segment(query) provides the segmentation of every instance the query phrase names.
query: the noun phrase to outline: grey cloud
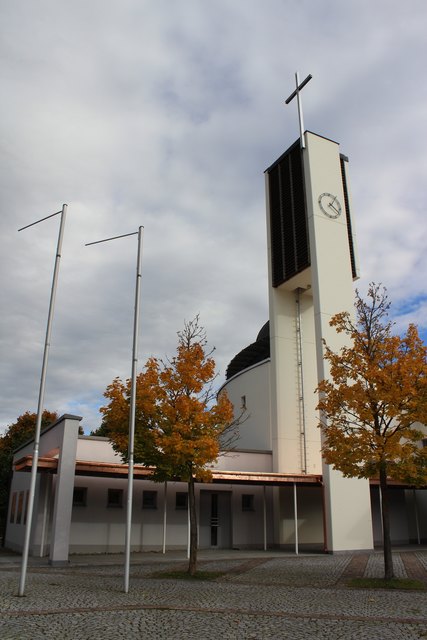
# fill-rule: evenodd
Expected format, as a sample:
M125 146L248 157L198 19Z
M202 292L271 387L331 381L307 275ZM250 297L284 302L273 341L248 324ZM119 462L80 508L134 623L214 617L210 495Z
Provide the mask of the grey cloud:
M284 99L293 90L295 69L314 78L304 91L305 126L342 143L342 151L349 155L353 196L362 272L361 291L371 279L387 284L397 321L416 321L427 332L423 311L427 270L425 249L426 87L425 2L420 0L411 3L331 0L326 3L279 1L154 3L128 0L117 3L48 0L24 5L6 0L3 10L1 55L3 84L0 169L2 266L0 288L2 298L1 333L1 429L27 409L35 410L58 224L54 219L19 234L16 229L69 203L46 392L47 408L83 414L88 429L96 427L104 389L116 374L126 378L130 373L136 241L132 238L88 248L83 243L136 230L141 223L145 226L141 315L140 366L150 354L161 356L173 352L182 322L200 312L222 374L233 355L253 340L268 314L263 171L298 137L296 105L284 106Z

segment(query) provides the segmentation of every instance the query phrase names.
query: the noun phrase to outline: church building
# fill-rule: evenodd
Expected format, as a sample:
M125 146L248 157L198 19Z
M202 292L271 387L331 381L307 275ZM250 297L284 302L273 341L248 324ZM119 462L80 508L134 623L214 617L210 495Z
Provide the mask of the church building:
M265 171L269 276L269 318L253 342L231 359L222 390L226 390L238 416L244 407L247 416L234 451L221 456L213 468L213 482L196 485L199 548L213 548L314 550L332 553L370 549L381 542L381 509L378 482L346 478L323 462L320 451L322 443L315 390L320 380L328 377L327 363L323 357L323 340L336 352L344 343L328 322L335 313L354 310L354 281L358 276L358 262L347 161L336 142L302 129L300 137ZM52 564L67 562L69 553L116 552L124 550L127 470L107 439L78 435L80 417L65 415L41 434L35 502L30 548L31 555L48 555ZM188 510L187 491L185 483L171 482L160 485L150 481L149 470L135 464L131 548L136 551L186 548L188 544ZM427 542L427 491L391 482L391 532L394 545ZM5 545L19 552L23 544L32 457L32 442L16 451Z

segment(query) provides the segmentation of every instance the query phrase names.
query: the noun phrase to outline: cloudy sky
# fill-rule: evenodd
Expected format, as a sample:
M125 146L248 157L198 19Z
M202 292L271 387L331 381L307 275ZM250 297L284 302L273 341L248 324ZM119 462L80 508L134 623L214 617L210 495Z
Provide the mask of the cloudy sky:
M267 270L263 171L298 137L296 104L283 105L294 86L294 72L314 77L303 91L305 127L339 142L349 161L362 276L358 286L362 292L370 280L387 285L398 328L413 320L427 337L427 144L427 3L421 0L133 0L1 0L0 194L1 204L1 376L0 431L26 410L36 411L50 289L59 223L58 216L18 233L19 228L68 206L45 398L46 408L81 415L86 431L97 427L105 388L115 376L130 376L137 237L86 247L85 243L145 228L141 309L140 368L148 356L174 353L177 331L198 312L215 351L221 381L230 358L252 341L267 318Z

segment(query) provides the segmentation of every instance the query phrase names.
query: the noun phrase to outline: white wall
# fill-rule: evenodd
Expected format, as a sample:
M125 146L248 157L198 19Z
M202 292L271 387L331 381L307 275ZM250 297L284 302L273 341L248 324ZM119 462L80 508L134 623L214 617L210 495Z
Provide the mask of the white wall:
M392 544L396 545L403 544L418 544L418 536L424 545L427 541L427 490L421 489L414 490L393 487L389 491L390 529ZM379 493L379 486L371 486L371 496L374 543L379 547L382 543L382 526Z
M233 548L244 549L248 549L253 548L258 549L263 548L264 536L264 491L263 487L250 485L246 486L233 486L232 504L233 524ZM266 488L267 530L267 544L271 546L274 542L273 503L273 492L271 488ZM242 511L242 495L244 494L254 495L254 507L253 511Z
M407 507L408 525L409 541L412 543L418 543L418 538L422 543L427 543L427 490L405 490L406 503Z
M297 486L297 512L298 544L303 546L308 545L321 549L324 547L324 535L322 511L322 487L311 487ZM281 488L279 493L280 497L280 514L279 518L280 534L280 545L286 547L295 545L295 521L294 498L294 490L293 486Z
M243 421L239 428L239 439L235 447L239 449L272 450L269 386L270 382L270 361L264 361L238 374L226 382L222 388L227 391L228 396L234 407L235 418L240 415L242 408L242 398L246 399L246 411L243 417Z
M73 507L70 550L71 553L97 552L120 552L124 550L126 511L127 479L93 478L78 476L76 480L76 486L87 487L87 506ZM134 482L132 516L132 535L131 542L132 550L161 549L163 541L164 484L140 480ZM167 496L167 534L166 543L168 548L186 547L187 541L187 511L175 509L175 495L177 491L187 492L187 485L183 483L168 483ZM123 499L121 508L107 506L108 488L123 489ZM142 494L144 490L157 491L157 509L142 509Z
M5 539L5 546L10 549L15 550L20 550L23 546L25 534L26 517L30 484L30 474L21 472L13 475L10 492L7 525Z
M99 478L76 477L76 486L88 487L86 507L73 507L70 537L70 553L81 553L98 552L105 553L120 552L124 551L125 519L127 484L126 480ZM230 511L223 499L220 503L222 512L219 524L224 530L219 536L219 547L223 546L245 548L262 548L264 537L264 519L263 486L237 486L206 483L196 485L200 547L205 548L210 546L210 520L209 505L205 500L205 506L201 508L200 494L216 493L229 496ZM164 484L153 483L143 480L138 480L134 484L132 530L132 551L150 550L161 550L163 541ZM167 494L167 526L166 549L185 549L187 545L187 530L188 516L186 510L177 510L175 500L176 492L187 492L187 483L168 483ZM123 508L107 508L107 494L108 488L122 488L123 492ZM267 489L267 528L269 545L273 540L272 489ZM142 509L142 490L154 490L158 492L156 509ZM246 512L242 510L242 494L254 494L254 510ZM227 528L231 531L228 537Z
M122 462L121 456L115 452L108 438L92 436L79 436L77 446L77 452L76 456L77 460L86 461L100 461L108 463L114 463L118 464Z
M272 452L265 452L243 451L235 450L223 454L219 457L216 463L212 465L212 468L218 470L257 472L272 472Z

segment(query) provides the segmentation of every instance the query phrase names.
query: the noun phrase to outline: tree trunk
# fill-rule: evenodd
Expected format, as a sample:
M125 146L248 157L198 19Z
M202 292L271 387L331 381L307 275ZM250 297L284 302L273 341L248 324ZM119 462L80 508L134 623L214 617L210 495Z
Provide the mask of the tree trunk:
M383 547L384 563L384 578L387 580L394 577L390 529L389 506L388 497L386 464L380 466L380 483L382 514Z
M190 552L188 573L193 576L197 570L197 517L196 513L195 490L194 479L191 475L188 485L189 512L190 518Z

